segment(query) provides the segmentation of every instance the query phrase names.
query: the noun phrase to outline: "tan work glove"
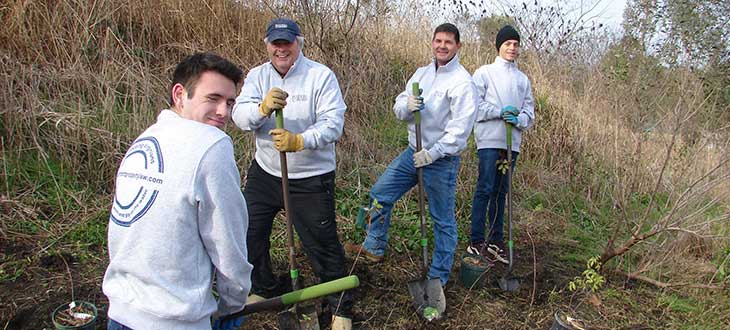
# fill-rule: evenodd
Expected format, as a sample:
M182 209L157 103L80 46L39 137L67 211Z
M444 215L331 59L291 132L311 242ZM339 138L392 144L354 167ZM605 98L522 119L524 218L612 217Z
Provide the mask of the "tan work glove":
M296 134L289 131L285 129L277 128L270 131L269 130L269 134L272 135L275 148L281 152L294 152L302 150L304 147L303 136L300 134Z
M430 165L433 161L430 155L426 149L422 149L414 154L413 157L414 161L414 165L417 169L418 168Z
M259 111L262 116L267 117L271 115L274 111L283 109L286 104L287 104L286 99L288 97L288 93L279 88L275 87L270 89L259 106Z

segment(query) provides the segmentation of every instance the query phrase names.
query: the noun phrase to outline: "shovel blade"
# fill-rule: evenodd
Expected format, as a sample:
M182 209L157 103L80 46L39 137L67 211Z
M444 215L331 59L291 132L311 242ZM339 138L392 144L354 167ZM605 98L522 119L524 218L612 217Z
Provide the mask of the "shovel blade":
M511 292L518 290L519 286L519 281L517 278L510 275L508 275L498 279L498 284L501 290Z
M283 310L277 314L278 328L284 330L300 330L299 322L296 313L293 308L291 309Z
M435 308L438 312L437 320L443 314L446 308L446 301L444 292L439 279L422 279L420 280L412 281L408 283L408 288L413 300L413 304L420 316L423 316L423 310L428 307Z
M282 311L277 314L278 324L278 328L284 330L320 330L316 308L313 306L304 306L296 308L293 307Z

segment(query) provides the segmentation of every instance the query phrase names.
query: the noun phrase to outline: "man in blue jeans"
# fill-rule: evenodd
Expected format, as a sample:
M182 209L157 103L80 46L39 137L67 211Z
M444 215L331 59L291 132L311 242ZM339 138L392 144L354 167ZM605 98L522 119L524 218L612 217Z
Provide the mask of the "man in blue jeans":
M397 97L393 108L397 118L408 122L409 146L388 167L370 191L370 197L381 205L382 209L373 214L366 239L362 245L347 245L347 249L352 255L361 249L366 258L375 262L382 261L386 250L391 209L399 198L417 184L417 168L422 168L424 186L428 199L428 207L433 223L435 245L428 277L440 279L442 286L447 283L453 262L457 239L457 228L454 214L456 181L461 151L465 148L474 120L477 99L476 90L469 74L459 62L457 53L461 45L459 31L453 24L445 23L435 29L432 40L433 61L417 70L407 83L406 90ZM414 111L420 111L422 120L422 150L416 151ZM421 97L412 95L411 85L417 81L422 89Z
M479 94L479 102L474 129L474 136L477 144L479 163L479 174L472 205L470 245L466 252L485 256L492 260L507 263L503 239L503 226L505 199L508 187L508 179L506 175L507 156L506 125L512 125L512 168L520 151L521 133L533 125L535 114L530 82L526 75L517 69L515 61L519 55L520 37L517 31L507 24L498 32L495 44L499 54L492 64L482 66L475 71L473 78ZM485 241L486 214L490 219L489 235Z

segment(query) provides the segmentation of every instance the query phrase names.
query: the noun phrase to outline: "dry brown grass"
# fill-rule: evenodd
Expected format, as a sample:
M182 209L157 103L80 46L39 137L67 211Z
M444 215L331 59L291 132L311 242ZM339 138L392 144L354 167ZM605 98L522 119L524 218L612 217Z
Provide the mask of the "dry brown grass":
M32 1L8 0L0 2L0 126L2 150L0 237L32 246L35 252L44 251L91 218L102 218L120 157L132 139L153 122L158 111L165 106L170 71L183 56L195 51L214 51L233 60L247 70L267 60L262 42L265 25L276 13L296 18L305 32L307 56L328 65L337 75L348 105L344 135L338 145L338 186L363 201L369 188L404 145L395 141L404 137L404 127L392 116L392 102L416 67L429 62L430 19L419 13L416 1L399 8L387 7L387 1L363 2L361 7L344 6L344 2L321 1L308 10L291 1L272 2L226 1ZM635 195L666 195L663 207L679 206L668 222L677 228L669 228L620 264L664 280L674 278L675 283L697 277L706 283L718 280L718 270L710 262L727 244L727 217L713 213L727 208L730 193L727 131L708 131L699 124L706 97L694 73L664 70L662 75L639 74L617 82L599 66L588 68L543 60L528 52L520 59L520 68L530 76L538 106L536 127L526 135L515 182L518 202L536 193L555 194L565 188L587 202L592 215L608 210L617 221L610 225L627 227L641 222L646 210L631 204ZM522 225L531 227L542 241L556 240L570 220L566 214L552 208L564 196L551 196L541 210L523 210ZM476 159L472 145L463 155L457 190L457 219L468 224L471 195L476 177ZM46 189L30 179L24 181L14 164L25 155L37 155L42 171L50 172L58 189ZM463 39L461 61L470 72L494 59L494 50ZM252 137L229 126L228 131L234 138L239 166L244 174L253 153ZM44 229L34 236L19 231L13 226L21 219ZM405 211L409 204L402 200L396 210ZM709 176L701 177L719 164L723 165ZM68 177L78 185L69 189ZM641 124L652 123L650 132ZM41 196L51 190L55 196Z

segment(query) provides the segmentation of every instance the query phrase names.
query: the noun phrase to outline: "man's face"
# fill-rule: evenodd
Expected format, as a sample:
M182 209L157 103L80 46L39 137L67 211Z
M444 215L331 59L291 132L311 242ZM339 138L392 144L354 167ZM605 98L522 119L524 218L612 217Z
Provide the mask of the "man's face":
M446 64L455 56L461 45L456 42L454 33L447 32L437 32L434 36L432 40L432 50L433 54L436 59L439 66L442 66Z
M194 87L194 91L191 97L189 92L180 84L176 84L173 88L173 96L177 98L176 105L176 111L181 117L217 127L222 129L230 118L232 108L235 103L236 89L235 83L218 72L210 71L206 71L200 77Z
M512 62L516 60L519 56L519 41L515 40L506 40L500 47L499 52L499 56L505 60Z
M282 76L286 74L293 65L298 57L300 52L300 48L299 44L296 40L293 42L289 42L286 40L274 40L276 41L266 43L267 52L269 55L271 62L275 68Z

